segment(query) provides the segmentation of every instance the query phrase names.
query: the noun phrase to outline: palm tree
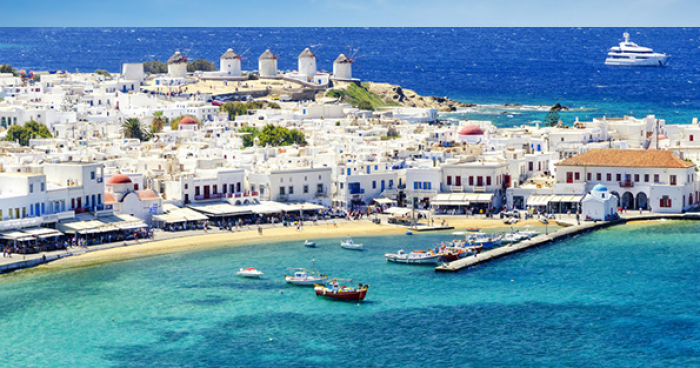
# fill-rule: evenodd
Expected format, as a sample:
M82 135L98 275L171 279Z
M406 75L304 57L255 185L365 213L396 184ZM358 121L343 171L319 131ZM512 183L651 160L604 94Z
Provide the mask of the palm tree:
M129 138L138 139L142 141L149 139L148 135L149 134L142 129L140 120L137 118L129 118L123 123L122 127L125 138Z
M157 133L161 132L167 121L167 119L163 117L163 111L156 111L153 115L152 126L152 130L151 128L152 133Z

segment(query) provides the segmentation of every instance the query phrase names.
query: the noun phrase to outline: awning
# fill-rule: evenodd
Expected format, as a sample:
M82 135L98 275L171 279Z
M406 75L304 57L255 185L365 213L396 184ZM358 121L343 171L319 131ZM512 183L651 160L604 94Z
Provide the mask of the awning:
M247 214L253 213L249 210L241 207L223 203L218 204L198 205L190 205L187 207L204 214L208 216L217 217L229 216Z
M467 206L476 203L491 203L494 195L493 193L455 193L451 194L437 194L431 202L431 204L436 205L461 206Z
M63 234L60 232L54 229L46 228L33 228L31 229L25 229L21 231L23 232L32 235L40 239L44 239L49 238L62 236Z
M377 198L373 200L373 201L381 205L387 204L391 204L395 202L397 202L396 201L386 198Z
M576 203L580 202L583 198L583 196L577 195L531 195L527 200L527 206L531 206L535 207L546 206L550 203L559 203L561 202L566 203Z
M17 231L9 231L11 232L6 232L0 233L0 238L4 239L5 240L9 240L21 242L24 241L30 241L35 239L33 235Z
M186 218L173 214L163 214L159 215L153 215L152 218L154 221L166 223L166 224L171 223L177 223L186 222L187 220Z
M546 206L550 199L550 198L555 197L552 195L532 195L528 197L527 202L527 206L531 206L535 207Z

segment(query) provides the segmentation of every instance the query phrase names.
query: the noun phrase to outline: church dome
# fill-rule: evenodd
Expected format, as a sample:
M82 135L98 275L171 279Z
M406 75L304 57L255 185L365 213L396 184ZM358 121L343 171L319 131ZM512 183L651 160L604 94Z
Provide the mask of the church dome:
M189 116L186 116L180 120L179 125L197 125L197 122L193 118Z
M597 184L592 190L594 192L607 192L608 188L601 184Z
M459 131L459 135L465 136L472 135L483 135L484 133L482 129L478 126L473 124L469 124L462 127Z
M127 176L123 174L115 174L107 180L107 184L115 185L124 184L131 184L132 180Z

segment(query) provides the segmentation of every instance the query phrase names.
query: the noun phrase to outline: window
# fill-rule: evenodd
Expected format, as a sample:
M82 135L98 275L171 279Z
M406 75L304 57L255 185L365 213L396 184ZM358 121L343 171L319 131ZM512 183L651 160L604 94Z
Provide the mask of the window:
M486 179L486 185L489 186L490 186L492 181L492 177L491 176L487 176Z
M199 196L200 194L200 188L201 187L197 186L195 188L195 196Z
M573 173L571 172L567 172L566 175L566 182L569 183L573 183Z
M576 181L580 180L580 174L581 173L577 172L575 174L575 179Z
M393 188L393 179L392 179L390 180L389 181L389 188Z
M308 185L304 185L303 188L303 193L306 194L308 193Z
M670 175L670 185L675 186L677 183L676 175Z
M587 173L587 180L590 181L592 180L592 175L591 173Z
M606 179L608 182L612 181L612 174L608 173L606 175Z
M294 194L294 189L293 191L294 187L293 186L289 186L288 189L289 189L289 193L290 195Z
M644 182L649 182L649 174L645 174L644 177Z
M419 182L414 182L414 190L415 190L419 189Z
M529 171L533 171L533 162L528 162L528 169Z
M447 185L450 186L452 185L452 176L447 176Z
M372 181L372 188L375 189L376 189L376 181Z
M620 182L621 180L621 174L616 174L616 181Z
M639 182L639 174L634 174L634 180L635 182Z
M660 207L665 208L673 207L672 206L672 200L668 197L670 196L663 196L660 200Z
M654 174L654 182L657 183L659 182L659 174Z
M285 195L285 187L280 187L280 195Z
M473 176L469 176L469 186L473 186L474 184L474 178Z
M455 179L455 186L459 186L463 185L461 183L461 176L456 176Z
M95 172L93 171L92 170L90 174L91 180L95 180Z
M33 184L29 184L29 193L33 193Z
M307 176L304 176L304 181L307 181Z
M694 141L694 137L695 136L691 135L690 134L689 139L691 142Z
M323 185L324 184L318 184L317 187L317 193L322 193L324 192Z
M188 185L186 182L184 185L184 189L188 190L186 189L188 189Z
M597 173L596 175L596 179L599 183L602 179L602 175L601 173Z
M213 190L212 188L213 194L217 194L218 190L218 186L217 185L213 185Z

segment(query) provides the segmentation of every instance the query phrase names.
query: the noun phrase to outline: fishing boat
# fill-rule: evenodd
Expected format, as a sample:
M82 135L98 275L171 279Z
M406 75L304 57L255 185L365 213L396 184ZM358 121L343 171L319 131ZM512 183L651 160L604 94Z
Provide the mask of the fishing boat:
M441 249L440 255L442 256L441 259L444 262L450 262L454 261L476 254L480 253L483 248L479 246L469 247L449 247L444 245Z
M490 234L476 233L466 238L466 243L470 246L481 246L484 248L491 248L500 245L502 240L500 236L494 234Z
M411 264L437 264L442 256L440 253L434 253L431 251L426 252L420 250L409 253L405 253L403 250L399 250L396 254L385 254L385 259L389 262Z
M263 274L262 272L254 268L250 267L248 268L241 268L236 274L239 276L247 278L255 278L260 279Z
M513 244L519 242L528 238L527 236L519 232L510 232L512 233L505 234L502 238L502 242L505 243Z
M525 235L527 239L529 239L535 236L539 235L539 232L535 230L532 230L528 229L526 230L522 230L521 229L520 234Z
M324 283L327 279L329 275L322 274L318 274L315 270L315 260L312 260L312 270L308 270L304 268L290 268L294 271L292 276L288 275L284 275L285 277L286 283L299 286L314 286L315 284Z
M474 227L468 227L467 226L466 231L471 232L480 232L481 230L480 228Z
M311 242L307 240L305 240L304 245L307 247L316 247L316 243L315 242Z
M363 250L363 244L359 243L354 243L353 239L349 237L346 239L347 240L340 243L341 247L345 249L354 250Z
M336 279L334 278L324 285L315 285L314 289L316 296L322 297L334 300L345 301L355 301L360 302L365 299L369 285L364 285L360 282L357 287L341 285L340 282L345 281L352 282L352 280Z
M542 217L541 217L537 220L543 224L547 224L550 222L546 219L548 218Z
M412 232L408 230L406 230L405 233L405 235L413 235L413 232Z

